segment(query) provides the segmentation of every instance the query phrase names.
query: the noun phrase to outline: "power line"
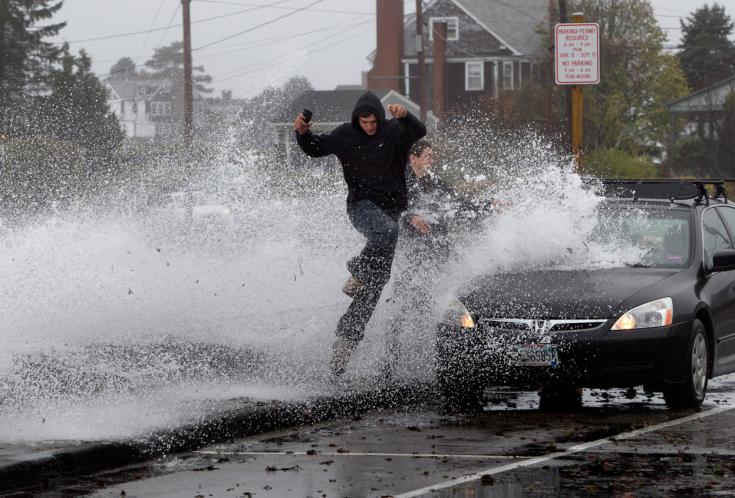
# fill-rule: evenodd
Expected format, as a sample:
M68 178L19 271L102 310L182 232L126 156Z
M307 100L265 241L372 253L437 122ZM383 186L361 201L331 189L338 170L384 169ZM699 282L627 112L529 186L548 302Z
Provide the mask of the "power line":
M664 7L653 5L654 9L667 11L676 13L684 15L689 15L692 13L688 13L680 10Z
M328 40L335 38L345 33L363 25L367 24L367 22L360 22L338 32L310 43L301 48L303 49L308 48L321 43ZM253 65L248 66L245 68L240 69L221 74L219 77L232 75L233 73L237 73L259 65L264 62L260 62ZM291 55L291 53L286 54L281 54L270 58L269 60L280 58L286 56Z
M294 11L275 18L231 35L227 36L193 49L193 51L200 50L222 42L242 35L251 32L260 28L274 23L285 18L290 17L313 6L323 2L325 0L315 0L315 1Z
M168 26L165 28L166 30L163 34L156 48L161 48L164 40L181 6L179 2L170 19ZM107 77L108 76L114 76L114 75L122 72L126 72L129 68L127 69L123 69L116 71L111 71L101 76ZM137 69L145 66L145 63L139 64L137 62L142 52L142 48L140 53L134 62L134 65L132 69Z
M316 30L311 30L279 37L274 37L267 39L261 40L255 43L251 42L243 44L233 45L241 47L235 50L230 50L218 52L197 58L197 60L201 60L223 55L240 52L245 50L279 43L284 41L316 34L322 32L326 32L336 28L341 28L345 26L345 22L354 21L358 19L354 18L344 21L328 25ZM179 57L179 53L171 56L160 59L158 60L162 61L170 60ZM353 28L372 21L363 21L357 24L348 24L349 28ZM145 67L145 62L134 66L136 69ZM111 76L117 73L108 72L100 77ZM347 30L344 30L332 36L337 36ZM162 44L163 40L162 38L159 48ZM178 7L174 15L178 12ZM311 43L318 43L319 41Z
M225 51L198 57L197 61L234 53L242 52L247 50L264 46L273 45L285 41L289 41L296 38L314 34L316 31L309 31L301 33L286 36L274 38L267 41L264 40L260 42L252 43L252 42L242 47L232 50ZM365 24L364 22L349 24L345 24L345 21L334 25L330 25L330 30L335 26L353 28ZM328 31L328 29L324 28L319 31Z
M155 15L150 27L137 56L135 60L134 59L134 64L137 64L144 50L152 30L156 22L164 4L166 0L161 0L161 1Z
M243 2L237 2L221 0L197 0L201 3L206 3L227 5L246 6L257 6L276 9L289 10L298 10L298 7L285 7L270 5L266 5ZM364 12L350 11L327 9L310 9L311 12L346 14L369 16L373 16L376 14L369 12Z
M91 38L68 41L66 43L80 43L85 42L106 40L138 35L145 34L149 32L155 32L168 30L172 27L182 27L181 23L178 24L155 28L148 30L128 32ZM191 25L204 23L220 19L231 17L250 12L292 1L294 0L281 0L270 5L255 7L225 14L202 19L192 22Z
M159 49L161 46L162 48L163 42L167 34L169 29L172 27L174 20L176 17L181 7L181 3L179 2L171 17L169 21L169 23L160 40L158 44Z
M284 54L278 57L285 57L287 58L264 64L265 61L243 68L234 73L225 73L217 77L213 77L213 81L218 83L257 72L289 62L299 59L307 55L309 55L331 48L344 42L353 39L355 35L351 33L350 37L339 40L326 46L299 54L294 55ZM312 46L337 36L353 29L358 26L354 26L346 30L308 45Z

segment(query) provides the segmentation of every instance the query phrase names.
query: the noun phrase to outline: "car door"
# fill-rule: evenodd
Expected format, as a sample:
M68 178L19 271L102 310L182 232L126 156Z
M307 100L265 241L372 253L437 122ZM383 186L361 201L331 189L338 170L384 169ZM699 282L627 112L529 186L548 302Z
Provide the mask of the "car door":
M709 297L715 328L716 361L715 368L721 374L735 369L735 273L731 272L718 272L710 274L707 279L706 290ZM704 263L707 269L711 267L713 254L718 250L732 249L733 245L730 235L719 213L722 209L714 208L709 208L702 214L702 221L704 253ZM732 213L728 212L722 214L730 217Z

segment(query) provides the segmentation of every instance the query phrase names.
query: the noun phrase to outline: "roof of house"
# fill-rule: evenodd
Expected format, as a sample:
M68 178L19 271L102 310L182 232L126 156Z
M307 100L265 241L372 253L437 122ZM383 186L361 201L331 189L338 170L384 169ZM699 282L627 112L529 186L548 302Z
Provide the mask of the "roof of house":
M727 96L735 91L735 74L723 80L706 87L677 100L666 105L671 113L680 113L710 111L718 111L723 109L724 103Z
M173 89L169 80L163 79L139 78L122 80L108 79L103 82L112 90L112 97L118 99L130 101L135 100L150 100L154 98L164 101L169 100L174 96L178 94L177 90ZM206 97L205 93L198 90L195 85L193 92L193 96L195 100L201 99Z
M119 80L109 79L104 81L113 92L113 96L122 100L136 100L140 98L149 98L163 90L169 85L165 80L141 79L137 79Z
M338 89L336 90L309 90L301 94L288 104L284 106L278 114L274 117L273 122L285 124L291 124L297 114L306 108L312 111L314 122L321 124L339 124L350 121L354 106L359 97L365 93L366 89ZM399 93L388 90L373 90L372 92L380 99L387 113L388 105L396 103L402 104L413 114L418 116L420 110L417 104ZM430 129L438 121L431 112L427 118Z
M539 53L542 49L541 40L537 31L540 26L548 27L548 0L434 0L424 8L426 25L433 11L445 9L459 12L470 18L483 30L490 34L513 55L527 56ZM404 31L404 54L409 57L416 56L415 35L415 15L408 15L406 19ZM462 35L459 41L448 41L448 52L452 51L453 46L463 53L464 57L481 54L476 46L462 46ZM468 28L460 23L460 33ZM429 53L432 47L427 47Z
M453 0L464 8L503 40L512 48L524 55L534 54L542 48L537 30L541 24L548 29L548 0Z
M310 109L313 113L314 121L334 123L340 123L349 121L356 101L367 90L361 89L353 90L309 90L302 93L281 109L277 119L280 122L292 122L295 116L305 108ZM388 91L373 91L381 100Z

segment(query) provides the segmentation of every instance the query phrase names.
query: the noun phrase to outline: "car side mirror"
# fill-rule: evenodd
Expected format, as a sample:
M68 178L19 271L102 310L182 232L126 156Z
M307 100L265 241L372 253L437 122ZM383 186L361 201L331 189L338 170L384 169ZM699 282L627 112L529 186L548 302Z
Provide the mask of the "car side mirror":
M735 270L735 250L721 250L716 252L713 256L713 263L710 269L711 272L717 272Z

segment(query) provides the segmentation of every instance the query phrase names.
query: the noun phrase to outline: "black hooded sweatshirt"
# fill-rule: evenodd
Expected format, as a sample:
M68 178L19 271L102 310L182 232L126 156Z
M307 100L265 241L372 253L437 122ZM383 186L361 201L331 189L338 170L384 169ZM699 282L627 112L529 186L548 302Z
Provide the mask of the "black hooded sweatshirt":
M327 134L314 135L310 131L302 135L297 135L297 141L302 150L311 157L320 157L332 154L336 155L342 166L344 178L348 187L347 207L363 199L370 200L395 219L407 208L407 193L405 169L410 147L427 133L425 126L410 113L403 118L386 120L383 105L376 95L371 92L365 92L356 102L352 115L352 121L339 126ZM359 122L359 114L366 111L374 114L378 121L377 132L372 136L368 136L361 128Z

